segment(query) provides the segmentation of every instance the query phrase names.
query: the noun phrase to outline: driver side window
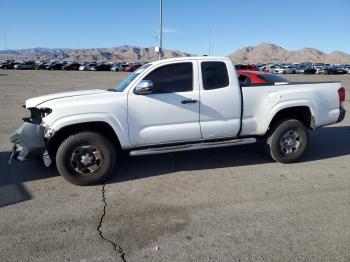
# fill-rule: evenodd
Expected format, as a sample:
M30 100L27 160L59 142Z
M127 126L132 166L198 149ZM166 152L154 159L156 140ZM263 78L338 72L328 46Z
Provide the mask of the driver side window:
M193 65L189 62L184 63L179 63L162 66L156 69L147 75L143 80L151 80L153 83L153 89L152 94L162 93L166 93L187 92L193 90Z

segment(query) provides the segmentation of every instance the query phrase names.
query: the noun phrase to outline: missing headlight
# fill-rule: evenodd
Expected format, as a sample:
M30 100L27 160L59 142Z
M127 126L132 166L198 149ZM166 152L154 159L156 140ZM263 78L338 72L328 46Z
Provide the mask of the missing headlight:
M29 108L27 109L31 112L31 116L28 118L23 118L23 121L37 124L41 124L42 122L42 118L46 117L48 115L52 112L52 109L48 108Z

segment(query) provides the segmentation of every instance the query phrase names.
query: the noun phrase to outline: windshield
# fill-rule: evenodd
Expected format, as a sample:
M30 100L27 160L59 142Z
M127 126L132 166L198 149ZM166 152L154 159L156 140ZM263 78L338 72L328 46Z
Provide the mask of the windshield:
M151 63L148 63L139 68L139 69L128 75L129 76L125 79L115 87L114 91L119 92L123 92L130 83L144 70L148 67L151 66Z

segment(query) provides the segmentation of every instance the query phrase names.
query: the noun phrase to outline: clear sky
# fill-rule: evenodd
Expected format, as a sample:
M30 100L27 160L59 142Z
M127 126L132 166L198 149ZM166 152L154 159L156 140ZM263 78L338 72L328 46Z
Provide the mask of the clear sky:
M350 53L350 0L237 0L163 0L164 10L164 48L179 50L199 55L208 53L212 34L212 55L227 55L241 47L256 45L262 42L269 42L280 45L289 50L295 50L305 47L312 47L328 52L338 50ZM40 47L56 48L61 47L73 48L112 47L126 44L144 47L154 46L156 42L156 37L159 33L159 0L4 0L0 0L0 11L1 15L0 30L0 49L5 49L5 35L8 49Z

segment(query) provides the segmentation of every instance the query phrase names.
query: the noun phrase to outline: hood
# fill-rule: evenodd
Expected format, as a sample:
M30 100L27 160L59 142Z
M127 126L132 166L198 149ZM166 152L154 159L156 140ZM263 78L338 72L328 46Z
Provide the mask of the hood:
M43 103L51 100L55 100L57 99L70 97L83 96L98 94L104 93L109 91L99 89L96 89L92 90L84 90L78 91L64 92L46 95L32 98L26 100L26 108L28 108L35 107Z

